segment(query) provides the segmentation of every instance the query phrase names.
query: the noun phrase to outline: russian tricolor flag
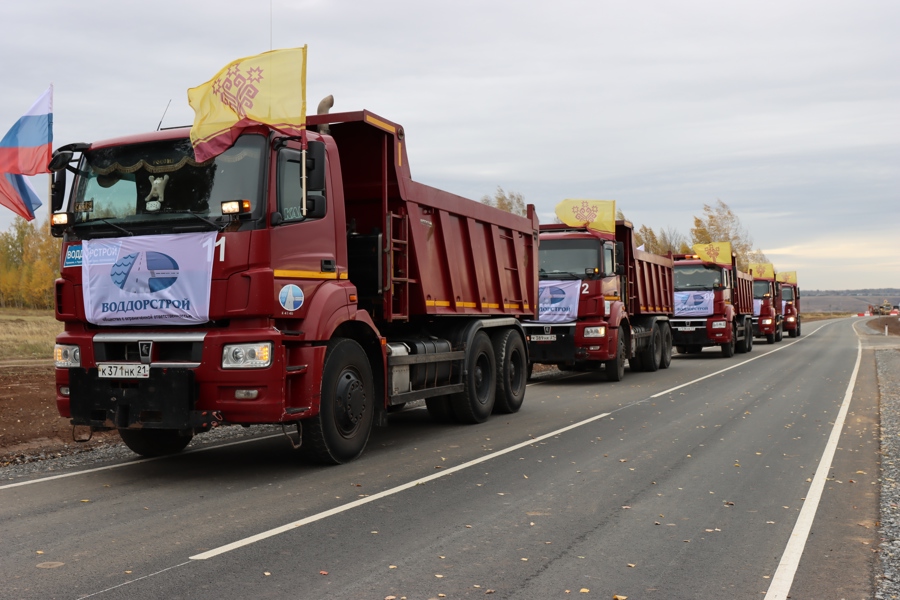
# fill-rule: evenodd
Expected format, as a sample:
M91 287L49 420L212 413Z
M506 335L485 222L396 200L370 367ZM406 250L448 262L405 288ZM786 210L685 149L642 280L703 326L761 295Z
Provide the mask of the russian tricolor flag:
M52 85L15 124L0 141L0 204L9 208L27 220L34 220L34 213L41 205L39 198L23 175L32 175L49 172L48 167L52 152Z

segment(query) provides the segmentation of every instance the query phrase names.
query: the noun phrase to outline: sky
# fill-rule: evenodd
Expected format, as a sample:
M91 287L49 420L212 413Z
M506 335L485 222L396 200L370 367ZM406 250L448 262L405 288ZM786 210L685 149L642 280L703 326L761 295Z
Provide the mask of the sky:
M900 288L900 3L893 0L715 2L711 1L503 0L243 0L157 0L149 4L111 0L2 2L0 50L6 84L0 97L0 134L13 124L51 83L54 87L54 147L144 132L194 122L186 90L206 82L230 61L274 49L308 45L307 98L310 113L330 93L336 98L333 113L366 109L404 126L413 179L476 200L502 189L522 194L546 223L552 221L555 204L567 198L612 199L634 225L674 229L688 236L694 218L721 199L738 216L754 242L781 271L797 271L801 289ZM30 181L46 201L48 177L40 174ZM0 206L0 231L7 230L16 215Z

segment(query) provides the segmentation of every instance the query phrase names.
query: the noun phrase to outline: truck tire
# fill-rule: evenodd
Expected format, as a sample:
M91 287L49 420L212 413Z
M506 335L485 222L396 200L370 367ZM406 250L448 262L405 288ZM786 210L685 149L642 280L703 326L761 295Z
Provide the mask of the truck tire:
M625 367L625 343L620 331L618 339L616 355L614 358L605 362L606 381L615 382L621 381L624 377Z
M796 325L796 336L794 337L800 337L801 335L801 320L798 318Z
M643 371L654 372L658 370L662 359L662 343L663 345L662 335L657 324L654 324L652 328L648 346L642 354Z
M175 454L183 450L190 442L194 433L190 430L153 429L123 429L118 430L120 436L125 445L134 452L145 457L154 457Z
M303 428L303 447L316 459L327 464L342 464L357 458L364 450L372 428L375 409L375 397L372 370L364 350L356 341L340 337L331 339L327 347L322 377L320 407L319 414L306 422Z
M673 341L673 337L671 327L667 324L662 326L661 330L662 334L662 351L659 365L660 369L668 369L672 361Z
M749 340L753 339L749 336L749 331L747 328L748 323L745 318L742 324L743 334L743 339L736 341L735 348L736 352L741 354L745 353L749 351ZM736 326L735 333L735 337L737 334L738 328Z
M687 349L687 353L690 354L698 354L702 353L703 347L699 345L690 345L686 347Z
M731 339L728 343L720 344L723 358L730 358L734 356L736 347L736 343L737 329L734 324L732 327L732 334Z
M528 362L527 369L527 377L528 381L532 380L533 375L534 363L530 362Z
M493 409L495 398L497 372L495 354L490 339L484 331L479 331L475 335L471 344L467 350L466 363L466 373L464 379L465 391L451 395L451 405L457 420L462 423L473 424L486 421Z
M784 325L780 324L776 327L775 338L775 342L781 342L783 339L783 326Z
M675 349L676 350L678 354L687 354L688 350L686 346L676 346Z
M430 416L435 422L442 423L451 423L456 421L449 399L446 397L432 397L425 400L427 411Z
M749 317L746 323L746 352L748 353L752 351L753 346L754 342L754 338L752 330L752 321Z
M493 413L509 414L517 412L523 403L528 378L530 372L526 358L525 345L517 330L512 329L503 332L494 339L495 345L495 358L498 372Z
M772 334L765 334L766 340L768 344L774 344L776 340L775 339L775 333L770 333Z

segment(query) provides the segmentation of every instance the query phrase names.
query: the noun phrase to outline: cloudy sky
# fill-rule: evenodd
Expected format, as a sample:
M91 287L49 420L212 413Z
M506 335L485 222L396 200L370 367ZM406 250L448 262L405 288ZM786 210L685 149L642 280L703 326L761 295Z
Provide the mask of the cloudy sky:
M205 82L229 61L273 49L308 45L307 98L312 112L321 97L335 95L334 112L367 109L405 126L413 179L478 200L501 186L536 205L542 220L552 220L554 206L564 198L612 199L634 224L677 229L686 235L705 204L726 202L779 271L795 270L804 289L900 288L900 3L893 0L714 2L710 0L579 1L361 0L156 0L150 4L115 0L31 0L2 3L0 49L6 84L0 97L0 131L10 127L52 82L54 86L54 147L156 129L170 100L163 127L192 123L186 90ZM8 229L14 214L0 206L0 230ZM31 183L46 198L47 176L35 176Z

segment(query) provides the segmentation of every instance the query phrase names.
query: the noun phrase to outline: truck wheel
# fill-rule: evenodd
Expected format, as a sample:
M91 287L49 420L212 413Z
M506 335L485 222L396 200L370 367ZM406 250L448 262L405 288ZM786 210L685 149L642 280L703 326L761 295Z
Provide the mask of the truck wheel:
M527 366L527 378L529 382L532 379L533 375L534 363L530 362L529 362Z
M651 333L648 346L642 354L643 371L652 372L658 371L662 357L662 336L658 326L654 323Z
M474 335L472 343L467 352L466 361L465 387L464 391L451 396L451 404L458 422L471 424L484 422L490 416L495 402L496 380L496 364L494 350L489 337L484 331L480 331Z
M523 403L529 372L524 343L517 330L509 330L500 334L496 339L495 357L498 374L493 412L498 413L509 414L517 412Z
M754 337L752 331L752 322L748 317L746 324L746 352L751 352L754 342Z
M427 412L435 422L442 423L451 423L456 421L449 399L445 397L432 397L425 400Z
M669 368L672 359L673 341L673 337L670 325L664 325L661 330L662 332L662 341L661 356L659 365L660 369L665 369Z
M675 349L676 350L678 354L687 354L688 352L687 347L685 346L676 346Z
M776 334L773 333L769 334L765 334L766 340L768 344L774 344L776 340L775 339L775 335Z
M327 464L341 464L355 459L363 452L372 428L375 409L375 397L372 371L365 352L356 341L344 338L334 338L329 342L326 352L322 378L319 414L303 425L303 444L314 457Z
M691 345L687 346L687 353L690 354L700 354L702 351L703 347L699 345Z
M732 326L732 334L730 342L726 343L720 345L723 358L730 358L734 356L736 347L736 341L735 341L737 333L736 326Z
M617 349L616 356L612 359L605 362L606 380L613 382L621 381L624 377L625 367L625 343L621 332L618 337Z
M783 325L779 324L776 329L775 336L775 342L781 342L783 339Z
M735 348L736 352L742 354L748 352L748 339L749 341L746 319L743 324L743 337L741 340L737 340L737 336L738 328L736 323L735 325L734 334L736 342L735 343Z
M134 452L145 457L154 457L175 454L183 450L190 442L194 433L190 430L148 429L118 429L119 435L126 446Z
M796 337L800 337L801 335L801 322L799 318L798 318L796 326Z

